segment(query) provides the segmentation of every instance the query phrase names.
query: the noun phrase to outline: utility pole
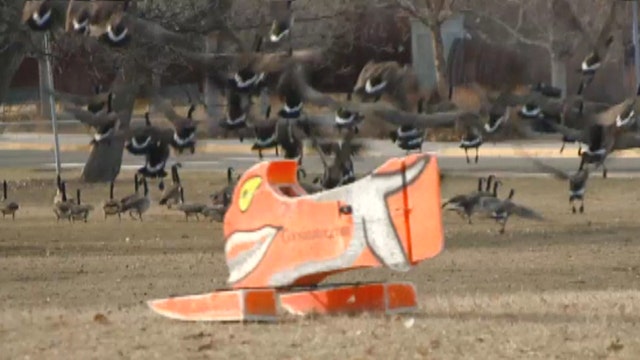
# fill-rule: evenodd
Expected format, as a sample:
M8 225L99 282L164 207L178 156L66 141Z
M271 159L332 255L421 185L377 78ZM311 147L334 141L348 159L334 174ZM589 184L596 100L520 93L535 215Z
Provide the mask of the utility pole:
M54 139L54 158L56 169L56 175L60 175L61 171L60 157L59 142L57 126L57 118L55 106L55 102L53 94L50 92L48 95L52 128ZM46 32L44 35L44 49L46 78L45 80L48 88L53 92L54 86L51 59L52 55L51 51L50 37L50 33Z

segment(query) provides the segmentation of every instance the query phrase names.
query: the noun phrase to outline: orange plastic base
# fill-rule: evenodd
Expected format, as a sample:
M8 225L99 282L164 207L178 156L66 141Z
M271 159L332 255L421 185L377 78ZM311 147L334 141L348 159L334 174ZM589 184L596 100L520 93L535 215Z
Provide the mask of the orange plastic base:
M148 302L149 307L157 313L170 318L188 321L259 321L268 322L277 320L277 304L276 291L272 289L242 289L238 290L230 290L218 291L206 294L170 298L166 299L152 300Z
M289 313L297 315L305 315L314 313L321 314L330 314L363 312L367 311L374 312L382 312L390 314L413 312L417 309L417 299L414 284L403 282L405 283L374 283L358 285L341 285L305 291L296 291L279 293L281 306Z

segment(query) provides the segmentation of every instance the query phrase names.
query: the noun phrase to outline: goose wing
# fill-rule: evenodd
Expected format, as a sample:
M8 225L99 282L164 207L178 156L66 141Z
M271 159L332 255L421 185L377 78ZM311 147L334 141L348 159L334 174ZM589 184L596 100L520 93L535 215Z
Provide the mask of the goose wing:
M590 135L590 131L588 129L581 129L583 130L578 129L570 128L566 126L559 124L553 121L543 120L556 131L567 137L574 139L585 144L589 144L591 139Z
M411 126L419 128L427 128L454 127L456 120L469 113L460 110L427 114L420 114L407 112L399 110L385 109L375 110L374 113L379 116L387 122L397 126Z
M519 205L514 203L510 203L509 209L508 211L512 214L514 214L520 217L535 220L542 221L546 219L540 214L532 209L525 206Z
M612 150L620 150L640 147L640 135L634 132L625 132L616 135L614 141Z
M74 108L64 108L64 110L74 116L78 120L84 124L96 128L108 125L114 125L118 120L118 115L114 112L109 113L101 112L95 114L89 111L84 109Z
M303 99L305 101L321 107L330 107L334 109L338 109L339 103L330 96L319 91L312 87L307 81L303 66L300 64L296 64L291 69L291 70L282 75L281 80L286 81L291 81Z
M49 88L45 88L45 93L52 95L57 99L78 106L85 106L91 104L107 103L109 92L105 92L88 96L72 94L60 91L55 91Z

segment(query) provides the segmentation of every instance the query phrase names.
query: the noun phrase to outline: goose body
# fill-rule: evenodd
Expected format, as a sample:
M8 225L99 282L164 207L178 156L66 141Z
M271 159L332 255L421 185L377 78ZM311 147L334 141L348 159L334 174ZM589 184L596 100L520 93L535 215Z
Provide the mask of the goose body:
M67 199L66 188L66 182L60 182L59 187L60 192L61 196L60 200L56 201L54 205L53 211L56 216L58 222L61 220L65 219L71 222L72 218L72 214L71 209L76 205L74 201Z
M143 214L148 211L151 205L151 201L149 193L148 184L146 178L143 176L141 180L143 184L144 193L141 195L137 194L123 201L121 211L124 212L129 212L130 217L135 219L134 214L137 214L138 220L143 221Z
M179 190L180 198L180 204L174 207L172 207L179 211L183 212L185 215L185 219L187 222L190 216L195 216L198 221L199 219L199 215L208 207L204 204L196 203L185 203L184 198L184 188L181 186Z
M113 216L117 215L120 220L121 218L121 202L114 198L114 187L115 185L113 181L110 184L109 196L108 200L104 202L103 207L104 217L106 220L108 216Z
M530 208L512 202L512 199L515 192L512 188L509 195L506 199L499 201L494 201L481 205L481 211L488 213L488 215L501 225L500 234L504 234L506 225L509 218L514 215L523 218L540 221L545 220L542 216Z
M81 190L77 188L77 195L76 204L72 205L70 210L70 214L71 220L75 221L79 220L82 221L87 222L89 214L94 210L94 206L90 204L81 204Z
M182 164L179 163L172 165L171 169L172 177L172 186L164 189L161 199L159 201L159 205L168 205L177 204L180 200L180 192L181 184L179 176L178 169Z

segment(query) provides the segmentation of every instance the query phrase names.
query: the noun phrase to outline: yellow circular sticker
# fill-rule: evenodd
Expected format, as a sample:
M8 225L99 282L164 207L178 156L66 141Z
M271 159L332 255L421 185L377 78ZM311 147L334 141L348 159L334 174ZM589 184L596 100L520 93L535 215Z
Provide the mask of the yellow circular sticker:
M241 212L245 212L249 207L256 191L260 185L262 181L261 177L253 177L244 182L240 191L238 204Z

